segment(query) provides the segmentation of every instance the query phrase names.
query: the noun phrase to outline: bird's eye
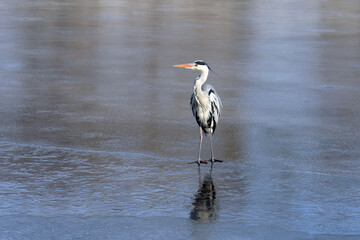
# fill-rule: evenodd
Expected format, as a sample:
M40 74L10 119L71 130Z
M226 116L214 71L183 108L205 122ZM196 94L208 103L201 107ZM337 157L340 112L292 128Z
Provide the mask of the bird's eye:
M195 67L199 66L197 65L199 64L195 64Z

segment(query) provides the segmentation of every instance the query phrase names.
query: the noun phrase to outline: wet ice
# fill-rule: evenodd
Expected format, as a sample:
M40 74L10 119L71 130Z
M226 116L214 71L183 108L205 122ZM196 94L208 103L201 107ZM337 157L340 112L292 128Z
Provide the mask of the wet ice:
M271 1L213 2L203 9L192 2L181 4L175 2L73 1L29 1L15 0L15 4L1 3L0 84L0 153L0 237L8 239L49 239L62 235L65 239L94 237L117 238L176 238L199 239L239 238L261 239L265 236L281 239L356 239L359 234L359 156L359 65L359 7L356 1L289 2ZM210 176L210 164L202 166L200 175L196 166L185 163L196 160L198 148L198 129L188 105L195 73L174 71L171 65L203 58L220 76L211 75L209 80L222 98L224 110L214 138L214 152L225 163L216 163ZM204 140L204 159L210 158L209 142ZM141 225L143 232L135 227Z

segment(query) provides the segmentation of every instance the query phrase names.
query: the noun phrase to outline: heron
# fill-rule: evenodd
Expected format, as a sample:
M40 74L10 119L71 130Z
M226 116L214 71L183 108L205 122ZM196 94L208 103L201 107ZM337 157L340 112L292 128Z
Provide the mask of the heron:
M182 64L178 65L174 65L173 67L190 69L200 71L200 75L195 79L194 83L193 92L190 99L190 104L192 111L194 118L195 116L196 121L200 128L200 133L199 156L198 161L189 163L198 163L199 166L202 163L206 164L210 160L212 164L215 162L223 162L220 160L216 160L214 157L213 145L212 138L218 123L222 108L222 104L220 98L212 85L205 83L208 77L209 71L212 71L208 64L201 60L197 60L192 63ZM201 152L203 136L203 133L210 138L211 152L211 159L203 161L201 159Z

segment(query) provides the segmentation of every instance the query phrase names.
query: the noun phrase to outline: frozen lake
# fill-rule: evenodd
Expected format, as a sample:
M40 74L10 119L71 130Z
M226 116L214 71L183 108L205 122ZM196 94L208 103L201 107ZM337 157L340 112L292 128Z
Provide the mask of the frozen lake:
M224 1L89 1L81 0L35 1L15 0L0 3L0 190L0 239L335 239L360 239L360 2L356 0L292 1L266 0ZM209 82L215 87L222 100L224 108L214 139L215 156L225 162L197 167L186 162L197 160L199 132L189 106L194 80L198 72L176 69L171 66L203 58L220 76L210 73ZM210 145L207 138L203 146L203 158L210 158Z

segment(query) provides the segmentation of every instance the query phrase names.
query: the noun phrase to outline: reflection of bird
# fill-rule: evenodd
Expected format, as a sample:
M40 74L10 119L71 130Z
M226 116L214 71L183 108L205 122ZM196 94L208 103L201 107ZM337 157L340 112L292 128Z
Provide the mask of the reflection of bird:
M200 76L195 80L194 85L194 90L190 100L190 105L191 105L193 114L200 128L200 138L199 155L198 164L202 163L206 163L206 161L201 161L201 149L203 136L202 133L203 132L210 137L211 147L211 162L220 161L214 159L212 139L212 135L214 134L219 118L221 112L222 104L220 99L214 88L210 85L205 83L207 79L209 72L211 69L203 60L198 60L193 63L177 65L173 65L176 67L198 70L201 72Z
M204 179L202 183L200 179L199 180L199 188L196 194L195 193L195 198L193 204L193 208L190 214L190 218L201 222L207 222L207 223L211 222L217 218L217 213L216 192L215 187L212 180L211 174L208 174Z

